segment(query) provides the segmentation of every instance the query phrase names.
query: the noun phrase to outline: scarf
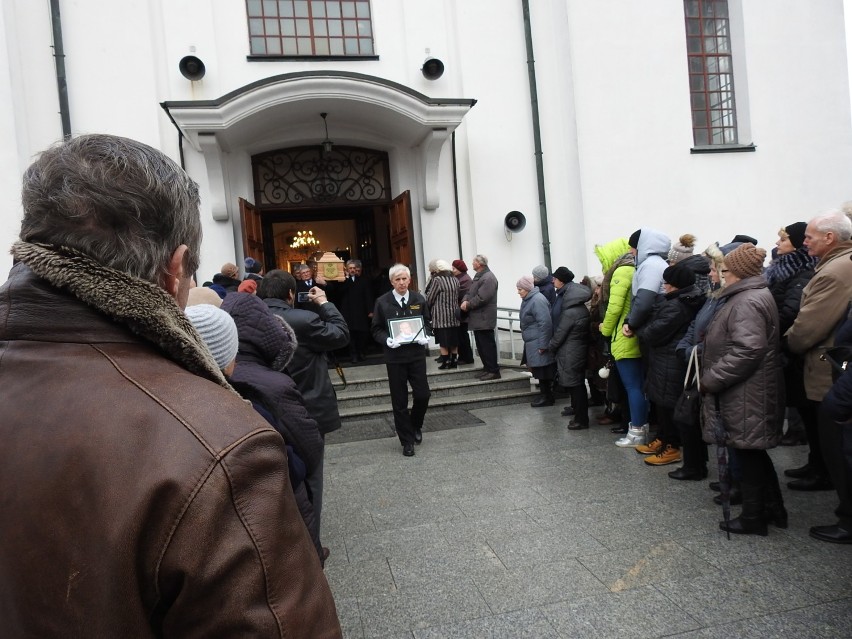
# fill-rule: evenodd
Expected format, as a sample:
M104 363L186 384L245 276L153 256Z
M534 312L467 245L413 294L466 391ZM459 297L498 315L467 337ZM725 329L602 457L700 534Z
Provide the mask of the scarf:
M819 260L819 258L808 255L807 248L803 246L790 253L779 256L774 259L764 272L764 276L769 286L787 281L792 277L801 271L815 268Z
M58 288L68 292L78 299L131 330L135 334L154 345L167 357L188 371L233 391L200 336L174 299L162 288L152 283L100 264L80 251L67 247L21 242L16 242L11 249L14 258L28 266L34 274Z

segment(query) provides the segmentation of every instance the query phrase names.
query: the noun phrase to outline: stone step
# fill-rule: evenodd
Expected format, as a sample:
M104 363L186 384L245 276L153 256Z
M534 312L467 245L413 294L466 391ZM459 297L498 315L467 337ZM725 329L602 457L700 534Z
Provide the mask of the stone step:
M427 375L431 391L430 410L454 407L475 408L528 402L537 395L530 383L530 374L511 368L501 368L501 380L480 381L475 378L482 371L472 367L440 371L435 363L430 361L427 365ZM344 421L391 413L392 410L385 366L367 366L344 369L348 384L345 390L334 370L330 372L336 388L340 415Z

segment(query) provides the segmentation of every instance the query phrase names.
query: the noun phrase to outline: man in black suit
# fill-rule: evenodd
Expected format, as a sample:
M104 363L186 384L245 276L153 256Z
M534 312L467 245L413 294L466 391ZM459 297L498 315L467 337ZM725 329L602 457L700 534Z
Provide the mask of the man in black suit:
M370 324L373 314L373 300L371 283L361 276L362 266L360 260L351 259L346 262L347 276L345 280L336 287L339 298L339 308L348 325L351 338L349 344L350 358L353 363L362 361L365 355L370 329Z
M377 299L374 308L371 329L374 340L383 346L396 430L403 448L403 454L408 457L414 455L414 445L422 442L422 427L429 401L430 393L426 372L426 347L428 340L424 332L420 332L416 339L403 343L391 336L389 320L420 316L425 330L430 324L429 310L424 296L408 288L411 280L409 268L400 263L390 267L389 276L394 288ZM408 408L408 386L410 382L413 400L411 411Z
M324 282L321 283L316 280L312 268L307 264L299 264L294 270L294 276L296 279L296 297L295 308L316 312L316 305L308 299L308 294L314 286L324 291L326 287Z

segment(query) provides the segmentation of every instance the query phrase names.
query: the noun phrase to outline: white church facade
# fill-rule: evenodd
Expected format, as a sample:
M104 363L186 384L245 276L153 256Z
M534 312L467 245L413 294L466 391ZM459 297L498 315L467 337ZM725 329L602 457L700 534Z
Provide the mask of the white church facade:
M676 237L689 231L698 237L698 248L748 233L769 250L780 227L852 200L852 135L843 0L279 0L0 0L0 182L5 200L0 219L0 246L14 242L20 218L20 176L35 154L66 134L105 132L134 138L161 149L183 165L201 187L204 236L199 280L210 279L223 263L249 255L284 269L307 254L291 246L299 231L313 233L320 249L362 259L369 269L400 260L410 264L422 283L428 261L486 254L501 281L499 305L518 306L513 283L537 264L566 265L578 274L600 272L592 247L647 225ZM509 231L504 223L509 213L526 224ZM6 273L12 261L4 249L0 267Z

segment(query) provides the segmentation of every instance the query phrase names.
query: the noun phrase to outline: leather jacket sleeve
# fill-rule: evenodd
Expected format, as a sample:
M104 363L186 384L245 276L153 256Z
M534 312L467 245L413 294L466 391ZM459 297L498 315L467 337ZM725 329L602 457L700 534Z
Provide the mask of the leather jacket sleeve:
M288 480L284 444L276 433L265 430L249 436L219 459L212 462L208 473L198 479L197 489L176 522L157 566L157 601L152 622L162 630L157 635L165 637L199 638L247 636L282 637L342 637L333 598L296 506Z

